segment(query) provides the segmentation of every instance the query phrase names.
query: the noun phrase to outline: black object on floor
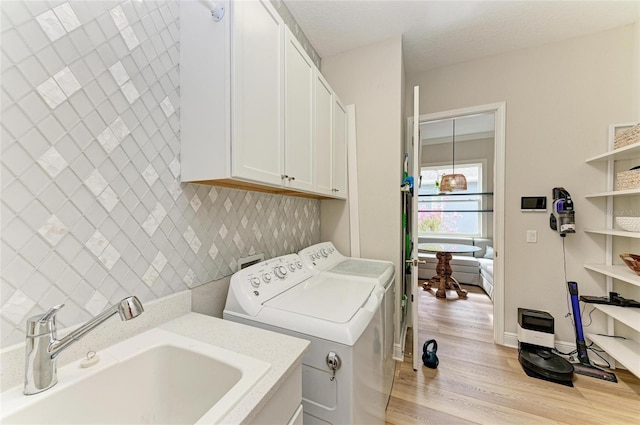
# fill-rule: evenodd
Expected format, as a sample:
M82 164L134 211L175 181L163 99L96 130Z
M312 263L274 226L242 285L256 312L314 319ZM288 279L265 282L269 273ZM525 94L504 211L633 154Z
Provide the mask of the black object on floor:
M610 382L617 383L617 378L615 374L604 370L590 364L578 363L573 363L575 373L582 375L604 380Z
M432 339L426 341L423 346L423 352L422 359L425 366L433 369L437 368L438 364L439 364L439 360L436 354L438 346L436 340ZM428 349L430 345L434 345L432 349Z
M518 359L524 370L528 376L568 386L573 387L572 379L573 379L574 368L572 364L563 358L556 354L551 352L549 348L521 343L519 351Z

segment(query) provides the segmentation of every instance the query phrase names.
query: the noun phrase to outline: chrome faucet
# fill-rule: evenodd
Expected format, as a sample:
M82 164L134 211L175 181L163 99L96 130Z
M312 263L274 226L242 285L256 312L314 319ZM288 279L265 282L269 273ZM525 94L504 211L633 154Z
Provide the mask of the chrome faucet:
M27 319L26 339L26 360L24 394L29 395L38 393L46 390L57 384L57 357L61 352L118 312L122 320L129 320L138 316L144 311L142 304L135 295L122 300L117 304L96 316L60 340L57 339L56 316L64 304L54 306L44 314L35 316Z

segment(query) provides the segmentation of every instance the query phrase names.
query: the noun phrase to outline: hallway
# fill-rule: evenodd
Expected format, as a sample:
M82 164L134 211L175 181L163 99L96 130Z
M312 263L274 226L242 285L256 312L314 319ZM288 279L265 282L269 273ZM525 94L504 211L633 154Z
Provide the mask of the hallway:
M405 355L405 361L396 366L396 375L386 415L386 423L395 425L420 424L612 424L637 424L640 417L640 379L625 371L615 370L619 382L615 384L584 376L576 375L573 388L528 377L523 371L517 359L517 349L493 344L492 303L479 287L463 285L469 292L467 301L454 298L443 300L421 290L419 303L420 348L426 339L437 339L439 366L434 370L423 366L416 372L412 371L411 354ZM407 341L406 347L411 347L411 342ZM592 362L596 356L589 354Z

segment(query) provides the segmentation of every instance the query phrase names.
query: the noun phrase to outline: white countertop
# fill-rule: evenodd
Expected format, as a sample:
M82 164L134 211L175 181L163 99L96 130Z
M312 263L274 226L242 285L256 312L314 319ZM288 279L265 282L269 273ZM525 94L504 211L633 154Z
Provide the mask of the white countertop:
M292 371L295 365L299 364L310 343L308 341L269 331L217 318L196 313L189 313L158 326L159 328L232 351L265 361L271 364L270 370L243 399L226 417L224 423L233 424L240 424L249 423L276 392Z

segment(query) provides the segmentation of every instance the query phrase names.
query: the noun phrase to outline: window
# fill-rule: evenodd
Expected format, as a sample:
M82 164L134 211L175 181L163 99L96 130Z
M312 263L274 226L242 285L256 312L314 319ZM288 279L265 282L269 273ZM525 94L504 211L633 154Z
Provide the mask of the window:
M482 194L483 190L482 177L483 163L471 163L456 165L455 172L464 174L467 180L467 190L462 192L440 193L438 185L442 175L452 173L452 165L426 166L421 168L421 184L418 192L419 196L418 209L418 230L420 235L440 235L444 236L453 234L465 236L482 236L485 217L484 210L487 196Z

